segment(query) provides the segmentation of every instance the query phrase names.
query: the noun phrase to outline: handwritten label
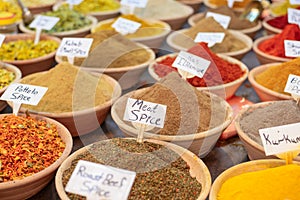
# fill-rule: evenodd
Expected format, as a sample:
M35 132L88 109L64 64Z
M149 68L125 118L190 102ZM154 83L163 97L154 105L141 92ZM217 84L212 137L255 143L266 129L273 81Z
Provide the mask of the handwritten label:
M162 128L164 127L164 124L167 106L159 104L136 99L128 98L126 108L123 119L127 121L129 121L144 124Z
M2 100L11 101L22 104L37 105L48 89L49 88L38 86L24 84L14 83L12 84L9 85L9 86L0 98Z
M218 33L214 32L199 32L196 37L194 41L198 43L199 42L206 42L208 45L208 47L211 47L217 43L221 43L223 40L225 36L225 33L221 32Z
M290 40L284 40L285 56L290 57L299 57L300 55L300 41Z
M206 17L212 17L223 27L225 28L223 29L227 29L229 25L231 18L230 16L229 18L229 16L216 13L211 12L207 12Z
M207 60L193 54L187 53L189 52L180 51L180 52L173 63L172 66L190 73L201 78L203 77L211 62L212 61Z
M298 24L299 26L300 22L300 10L291 8L288 8L288 23L294 24Z
M265 153L268 157L268 155L272 155L290 151L296 150L300 148L300 132L299 134L300 127L300 123L294 123L296 124L291 124L280 126L262 129L259 129L259 133L265 150Z
M243 2L243 0L227 0L227 4L229 8L232 8L235 1L238 2Z
M47 30L51 30L60 19L61 18L55 17L40 15L39 15L30 23L29 27L32 28Z
M293 94L300 95L300 76L295 76L297 75L290 74L288 78L287 82L285 86L284 91L285 92Z
M299 5L300 4L300 0L289 0L290 4L293 5L297 5L298 4Z
M84 0L67 0L68 4L75 5L81 4L80 3Z
M92 38L63 38L63 39L58 49L56 54L60 56L64 56L83 57L87 57L89 52L89 50L92 44L93 40Z
M66 186L65 191L73 193L80 195L85 196L89 199L107 199L122 200L126 200L128 196L135 179L136 173L134 172L103 165L82 160L79 160Z
M131 20L130 20L120 17L112 24L113 29L114 27L116 31L124 35L131 33L135 33L141 25L142 24Z
M5 39L5 35L4 34L0 34L0 47L1 47L3 42Z
M148 0L121 0L121 5L125 5L134 7L145 8L148 2Z

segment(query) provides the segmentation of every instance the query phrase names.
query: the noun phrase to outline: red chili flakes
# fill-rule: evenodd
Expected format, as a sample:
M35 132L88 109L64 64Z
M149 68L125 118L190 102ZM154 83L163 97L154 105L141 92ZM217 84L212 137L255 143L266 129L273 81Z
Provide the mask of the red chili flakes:
M0 183L24 178L40 171L46 168L56 161L62 154L65 148L65 144L58 134L56 126L45 121L35 119L29 116L24 117L12 115L8 115L0 119Z

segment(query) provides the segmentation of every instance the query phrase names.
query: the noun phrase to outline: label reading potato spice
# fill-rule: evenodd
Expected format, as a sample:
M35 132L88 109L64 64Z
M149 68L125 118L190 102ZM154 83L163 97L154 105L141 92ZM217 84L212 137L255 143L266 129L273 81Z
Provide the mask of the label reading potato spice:
M147 4L148 0L121 0L121 5L125 5L133 7L145 8Z
M206 17L212 17L222 26L223 26L224 29L227 29L229 25L231 18L230 16L229 18L229 16L216 13L211 12L207 12Z
M219 32L199 32L196 37L194 41L197 43L200 42L206 42L208 45L208 47L211 47L217 43L222 43L223 40L225 36L225 33L221 32L217 33Z
M288 23L294 24L298 24L299 26L300 22L300 10L292 8L288 8Z
M61 42L56 54L59 56L82 57L87 57L89 53L90 48L92 44L93 40L92 38L63 38L63 39Z
M290 40L284 40L285 56L290 57L299 57L300 55L300 41Z
M141 25L142 24L131 20L130 20L120 17L112 24L112 26L115 30L123 35L126 35L130 33L134 33L138 30Z
M40 15L39 15L30 23L29 27L31 28L47 30L51 30L60 19L61 18L55 17Z
M3 42L5 39L5 35L4 34L0 34L0 47L1 47Z
M125 170L103 165L87 161L79 160L66 186L65 190L68 192L84 196L89 200L107 199L122 200L126 200L129 194L135 178L136 174L135 172Z

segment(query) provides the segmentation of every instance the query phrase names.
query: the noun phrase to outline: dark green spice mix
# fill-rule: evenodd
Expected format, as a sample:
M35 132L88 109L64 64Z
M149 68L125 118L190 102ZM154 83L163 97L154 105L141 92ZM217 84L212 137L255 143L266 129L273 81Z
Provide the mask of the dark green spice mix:
M85 160L137 172L135 180L128 199L132 200L153 199L183 199L187 200L192 199L197 199L201 191L201 184L196 179L191 177L189 171L189 167L185 161L179 157L179 155L171 150L160 145L146 142L142 143L138 143L134 140L116 138L109 141L102 141L95 143L84 153L80 155L72 162L71 167L64 172L63 177L63 185L65 187L76 165L79 160ZM69 193L67 193L70 199L85 199L85 197Z

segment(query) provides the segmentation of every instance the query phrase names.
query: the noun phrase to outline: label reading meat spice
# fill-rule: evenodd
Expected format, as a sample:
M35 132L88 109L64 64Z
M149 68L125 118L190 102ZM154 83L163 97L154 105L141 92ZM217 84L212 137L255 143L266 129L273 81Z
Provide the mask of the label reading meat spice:
M63 38L63 39L61 42L56 54L59 56L76 57L87 57L89 53L90 48L92 44L93 40L92 38Z
M285 56L290 57L299 57L300 55L300 41L290 40L284 40Z
M0 34L0 47L1 47L3 42L5 39L5 35L4 34Z
M135 172L125 170L103 165L82 160L79 160L66 186L65 190L68 192L84 196L88 199L107 199L122 200L126 200L129 194L135 178L136 174Z
M296 124L291 124L269 128L259 129L259 133L265 150L265 153L267 156L291 151L298 150L300 149L300 132L299 134L300 127L300 123L294 123Z
M199 32L196 37L194 41L197 43L202 42L204 42L208 44L208 47L211 47L217 43L221 43L223 40L225 36L225 33L223 32Z
M293 24L298 24L299 26L300 22L300 10L292 8L288 8L288 23Z
M212 17L225 29L227 29L229 25L231 18L230 16L229 18L229 16L216 13L211 12L207 12L206 17Z
M128 99L123 119L127 121L154 126L156 127L163 128L164 126L165 117L166 113L167 106L155 103L145 101L131 98L128 98Z
M290 74L287 81L284 91L285 92L292 94L299 95L300 95L300 77L292 74Z
M208 60L202 58L193 54L184 51L180 51L180 52L176 58L172 65L174 67L190 73L196 76L201 78L203 77L211 62Z
M130 20L120 17L112 24L112 26L115 30L123 35L126 35L130 33L134 33L138 30L141 25L142 24L131 20Z
M121 0L121 5L125 5L133 7L145 8L147 4L148 0Z

